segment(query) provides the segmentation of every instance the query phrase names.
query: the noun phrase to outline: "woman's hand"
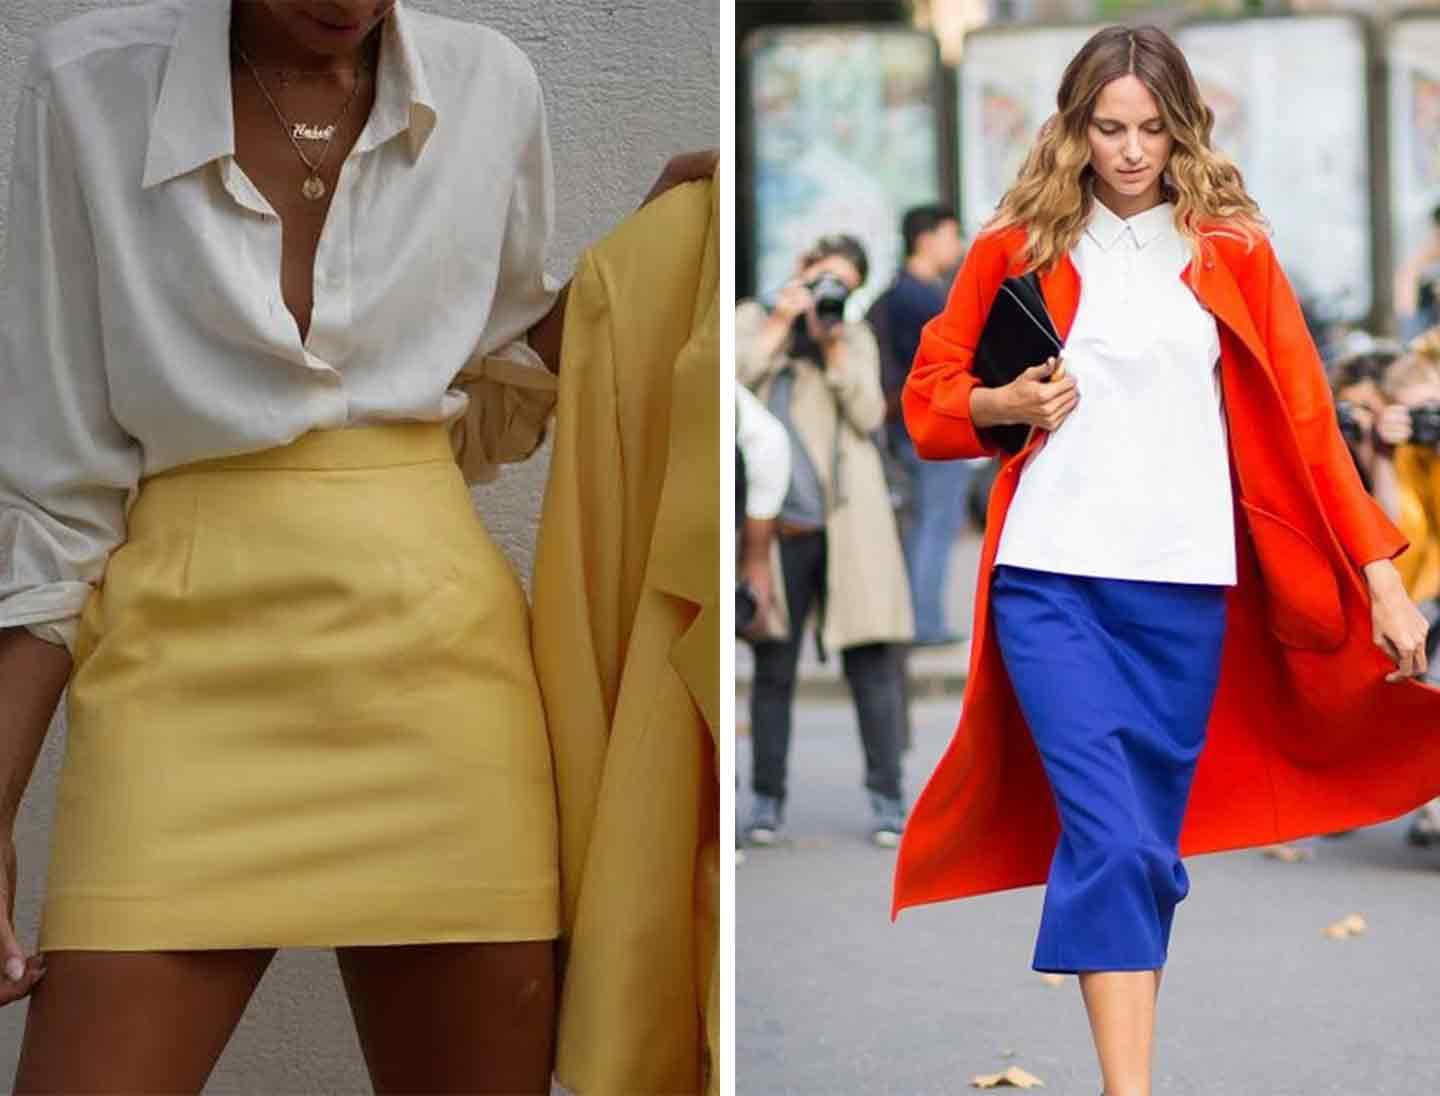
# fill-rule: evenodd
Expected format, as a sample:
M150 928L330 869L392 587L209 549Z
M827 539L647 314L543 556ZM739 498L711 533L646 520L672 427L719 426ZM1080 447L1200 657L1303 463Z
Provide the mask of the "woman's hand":
M26 958L14 935L13 920L15 881L18 874L13 835L6 833L0 841L0 886L3 890L6 913L0 924L0 967L4 967L0 979L0 1005L8 1004L27 995L46 971L41 955ZM16 969L21 973L18 979L11 976Z
M743 637L755 641L766 639L768 632L769 614L774 602L771 571L768 559L758 559L745 562L742 566L742 576L749 586L756 599L757 607L754 621Z
M1366 564L1364 570L1370 590L1372 615L1372 635L1374 642L1397 664L1397 669L1386 675L1386 682L1394 682L1406 677L1423 677L1428 669L1425 646L1429 626L1425 617L1412 602L1393 563L1386 558Z
M709 178L714 175L719 162L719 149L708 149L677 155L669 160L658 179L641 204L642 208L671 188L682 183Z
M1013 381L999 389L1007 422L1036 426L1052 432L1058 428L1078 404L1079 394L1075 378L1065 374L1063 365L1057 357L1051 357L1044 362L1026 370Z

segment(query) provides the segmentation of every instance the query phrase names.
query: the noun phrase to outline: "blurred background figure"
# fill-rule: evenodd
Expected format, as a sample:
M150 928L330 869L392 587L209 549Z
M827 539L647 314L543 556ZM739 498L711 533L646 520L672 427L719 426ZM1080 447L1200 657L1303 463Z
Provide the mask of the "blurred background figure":
M748 388L736 386L736 449L737 595L736 630L743 637L752 637L763 623L773 598L771 556L777 521L790 484L791 454L789 436L784 424L767 410Z
M1395 310L1401 338L1413 337L1440 324L1440 301L1436 301L1440 288L1440 203L1431 212L1429 231L1425 237L1406 258L1396 273L1394 289Z
M965 252L956 211L946 205L930 204L909 208L901 220L905 259L892 284L880 295L868 313L880 347L882 384L886 405L884 445L902 470L907 487L903 517L903 545L915 619L915 646L952 644L964 638L946 621L947 579L952 549L963 527L967 492L975 461L928 462L917 457L900 412L900 393L919 344L921 328L943 310L952 280Z
M1403 349L1400 343L1361 334L1346 341L1340 357L1329 368L1340 427L1364 485L1394 520L1398 514L1399 504L1394 472L1393 447L1379 439L1375 429L1388 402L1382 387L1389 369L1401 356Z
M888 848L897 845L904 821L900 751L903 704L901 647L913 638L913 618L904 562L880 456L872 438L885 419L877 343L867 324L845 322L845 303L866 279L869 264L864 247L853 236L824 236L798 260L795 276L768 302L741 301L736 312L737 376L785 427L790 441L791 476L779 515L779 574L771 573L772 603L754 628L755 671L751 693L752 809L745 833L752 845L774 844L782 826L797 669L806 622L815 616L821 652L840 650L863 745L873 841Z
M1375 349L1342 359L1335 367L1334 387L1341 428L1371 493L1410 540L1410 548L1394 561L1410 596L1431 624L1427 640L1428 682L1440 684L1440 668L1434 659L1440 647L1440 328L1436 328L1410 343L1402 354L1397 346L1378 344ZM1418 810L1407 832L1408 841L1419 846L1440 844L1440 799Z
M776 522L790 482L790 441L784 425L769 412L747 388L736 385L735 500L737 582L735 624L737 636L749 639L756 635L772 602L771 552L774 545ZM736 830L737 863L744 861L738 826ZM736 773L737 792L740 778Z

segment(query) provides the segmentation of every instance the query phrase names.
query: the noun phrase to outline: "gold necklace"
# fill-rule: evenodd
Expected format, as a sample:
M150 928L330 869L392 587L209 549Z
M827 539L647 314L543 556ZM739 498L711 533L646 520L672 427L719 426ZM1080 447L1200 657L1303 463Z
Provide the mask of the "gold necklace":
M326 195L327 189L319 173L339 126L339 122L345 117L357 95L362 81L357 78L351 92L334 121L327 126L316 126L306 123L291 123L283 114L261 78L258 71L242 48L235 42L235 50L250 69L257 84L274 111L297 154L310 170L310 174L301 186L301 193L308 200L318 200ZM325 144L317 161L313 162L307 157L298 142L301 137L312 140L323 140Z

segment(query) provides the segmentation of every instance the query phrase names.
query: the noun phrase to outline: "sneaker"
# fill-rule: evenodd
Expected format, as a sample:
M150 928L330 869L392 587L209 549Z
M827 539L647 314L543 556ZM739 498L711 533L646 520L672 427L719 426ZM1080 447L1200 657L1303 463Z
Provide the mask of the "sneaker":
M905 822L905 809L900 799L893 799L871 792L870 797L874 820L871 832L872 841L880 847L894 848L899 845Z
M1424 804L1416 813L1406 835L1408 843L1421 847L1427 847L1440 843L1440 798Z
M750 845L770 846L776 842L781 826L781 801L770 796L756 794L753 799L749 823L746 829L746 838Z

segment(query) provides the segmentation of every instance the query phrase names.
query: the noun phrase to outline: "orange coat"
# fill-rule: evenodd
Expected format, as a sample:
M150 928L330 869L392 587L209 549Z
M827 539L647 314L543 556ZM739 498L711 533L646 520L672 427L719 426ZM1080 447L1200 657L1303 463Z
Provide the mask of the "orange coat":
M1181 276L1219 323L1220 371L1236 505L1237 585L1229 590L1221 675L1181 837L1182 856L1280 841L1387 820L1440 794L1440 691L1414 679L1383 681L1395 665L1373 642L1370 600L1361 565L1400 554L1409 543L1365 491L1339 431L1326 377L1292 291L1270 245L1206 236L1201 264L1189 264ZM891 917L905 907L1044 882L1059 833L1054 801L987 618L989 585L1001 530L1025 459L1050 436L1037 428L1022 451L1007 460L993 487L980 562L968 678L957 732L912 810L898 853ZM968 458L1000 452L978 434L969 416L970 360L985 316L1005 274L1018 272L1025 230L1014 228L977 237L940 316L926 326L902 399L906 424L922 458ZM1067 337L1079 301L1080 277L1067 256L1040 281L1058 332Z

